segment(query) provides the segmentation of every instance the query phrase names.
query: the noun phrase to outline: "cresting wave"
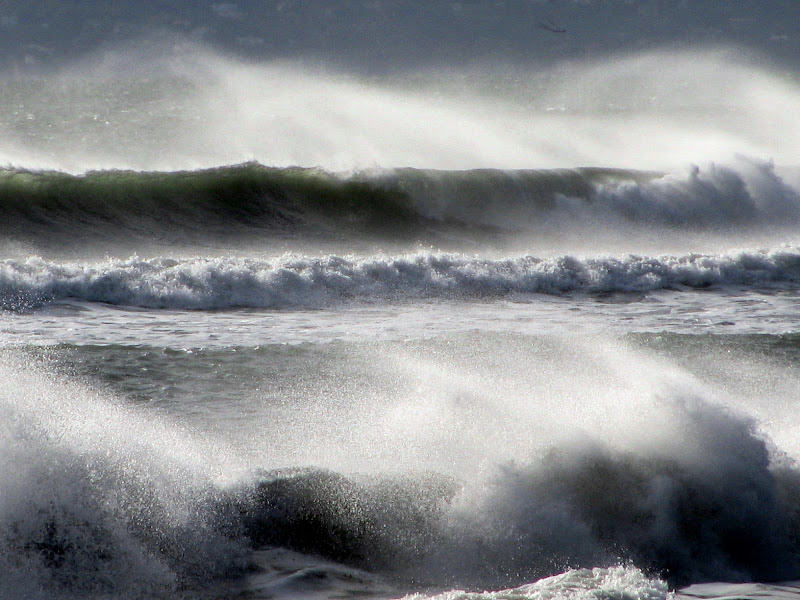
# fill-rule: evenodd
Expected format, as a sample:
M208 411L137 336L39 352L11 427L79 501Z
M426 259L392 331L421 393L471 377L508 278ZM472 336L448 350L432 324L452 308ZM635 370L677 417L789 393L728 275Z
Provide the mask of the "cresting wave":
M152 224L166 220L166 228L178 225L211 226L213 222L248 224L259 227L281 227L315 214L350 220L360 215L385 219L416 218L448 219L470 221L470 213L487 201L508 202L511 207L522 202L541 209L552 206L557 196L589 199L597 184L649 179L655 175L641 172L606 169L587 169L536 171L475 170L471 171L434 171L404 169L340 175L309 168L274 168L251 163L196 171L174 172L101 171L75 175L58 172L41 172L13 169L0 172L0 208L7 227L25 223L48 227L94 225L106 227L110 224L130 226L138 221ZM463 202L463 215L456 207ZM444 203L455 203L449 210Z
M220 472L208 461L212 453L221 461L225 451L207 439L204 444L181 434L174 428L64 378L47 374L13 353L3 352L0 379L4 391L0 395L0 439L3 492L0 504L0 587L16 592L14 597L47 600L54 598L165 598L184 585L211 581L241 570L246 564L245 548L224 533L225 524L212 508L221 494L214 481ZM204 447L215 448L207 455Z
M393 471L388 463L369 473L340 473L324 467L252 469L232 450L204 436L45 370L38 361L5 351L0 369L0 445L4 495L0 510L0 584L28 598L172 598L247 574L255 550L279 547L333 560L282 582L291 588L335 570L355 578L344 566L363 569L410 589L438 588L499 589L524 585L497 595L469 594L466 598L594 598L599 588L615 598L668 599L668 587L709 580L766 581L792 578L800 571L800 473L795 462L770 445L754 420L709 402L699 382L657 369L666 365L614 347L600 356L592 346L561 339L527 340L533 353L525 370L530 381L559 393L591 380L597 406L584 408L611 428L609 434L561 440L552 430L539 451L524 451L458 471L457 477L443 471ZM473 387L471 400L435 388L414 402L429 404L442 420L413 432L435 447L453 453L461 441L485 453L504 445L501 435L487 444L486 436L514 420L512 445L519 451L545 419L560 429L575 427L552 402L568 402L568 397L517 396L492 385L499 398L515 407L496 424L483 422L473 431L464 428L462 419L494 405L487 388ZM476 339L477 353L450 358L505 362L525 338ZM309 407L285 407L305 415L302 437L329 434L332 427L354 426L316 414L319 398ZM398 462L408 458L388 431L373 431L372 443L390 445ZM398 406L374 406L369 422ZM584 359L583 370L564 370L562 365ZM286 348L252 350L252 356ZM553 408L544 418L539 411L542 405ZM314 430L316 416L327 431ZM616 390L605 394L600 381ZM496 360L484 352L498 350Z
M38 257L25 260L8 259L0 262L0 307L6 310L28 310L54 301L73 300L152 308L193 309L199 310L238 307L267 308L317 308L345 302L400 301L423 299L513 298L528 294L597 294L621 292L649 292L666 289L699 289L739 285L753 289L780 289L800 282L800 248L790 247L778 249L714 255L697 254L651 257L631 255L620 257L577 258L570 256L548 259L526 256L498 259L476 258L458 254L420 254L397 257L354 258L331 255L317 258L287 255L271 261L251 258L206 258L176 259L166 258L114 260L91 264L51 262Z
M347 235L349 239L370 236L434 240L449 225L470 236L488 232L531 231L535 233L616 226L694 229L788 225L800 221L800 194L780 178L771 164L742 159L732 164L690 168L686 173L663 174L619 169L501 170L442 171L411 169L382 170L345 175L304 168L272 168L253 163L198 171L170 172L99 171L81 175L13 169L0 172L0 238L35 244L74 245L105 238L175 242L244 235L326 237Z
M357 217L360 213L365 221L395 221L410 218L409 209L401 206L390 190L385 192L365 182L343 179L316 169L276 169L254 164L205 170L167 173L124 171L90 172L79 176L58 172L38 172L12 169L0 172L0 214L3 224L0 230L4 236L21 239L35 238L43 233L73 239L79 234L92 237L123 236L175 239L188 235L201 238L221 233L236 234L248 229L277 232L297 228L311 219Z

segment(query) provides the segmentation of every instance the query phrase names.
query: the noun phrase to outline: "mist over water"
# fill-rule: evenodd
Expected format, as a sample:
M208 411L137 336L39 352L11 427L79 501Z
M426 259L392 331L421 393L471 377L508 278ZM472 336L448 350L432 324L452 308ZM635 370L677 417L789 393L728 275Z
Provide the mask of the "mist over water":
M114 49L51 75L6 81L0 102L8 108L0 125L5 141L0 161L10 165L81 172L90 169L127 168L154 170L192 169L255 160L270 166L316 166L335 171L380 167L420 167L441 169L606 166L649 169L684 168L687 164L725 161L738 153L789 165L796 163L795 146L800 129L800 92L796 82L732 50L713 48L651 51L528 69L493 65L467 70L432 69L423 73L368 78L292 62L246 63L188 43L155 50Z

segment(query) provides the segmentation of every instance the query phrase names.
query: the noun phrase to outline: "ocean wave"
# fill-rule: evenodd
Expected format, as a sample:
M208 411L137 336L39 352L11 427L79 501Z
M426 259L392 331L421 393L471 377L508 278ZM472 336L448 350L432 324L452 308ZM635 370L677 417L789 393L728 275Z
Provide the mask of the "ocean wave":
M783 226L800 221L800 194L777 174L770 163L741 159L730 164L701 166L670 174L616 169L502 170L439 171L416 169L379 170L340 174L305 168L272 168L253 163L195 171L170 172L98 171L81 175L13 169L0 171L0 235L3 239L71 246L94 243L99 239L132 239L174 242L251 234L348 238L392 236L407 240L436 240L455 226L466 237L489 233L526 232L542 233L601 229L615 235L617 230L631 227L713 229Z
M491 169L467 171L442 171L411 169L366 171L345 175L307 168L272 168L253 163L239 165L194 171L169 172L99 171L76 175L50 171L30 171L15 169L0 171L0 211L6 232L28 227L38 230L86 230L98 233L108 229L168 231L176 227L188 230L221 229L245 226L262 229L301 229L303 225L320 226L323 217L352 228L355 223L378 229L414 225L423 220L500 226L486 218L497 211L509 225L520 211L528 211L528 221L537 212L553 208L558 197L590 200L598 185L649 180L656 174L609 169L578 169L510 171Z
M611 420L611 435L589 414L595 429L585 433L556 415L540 449L496 456L489 448L504 442L478 443L469 436L490 434L506 423L477 422L475 431L464 430L462 417L477 414L469 404L482 403L480 389L453 393L458 402L425 425L444 437L450 454L474 442L483 460L479 467L444 474L443 469L419 471L404 460L396 438L387 437L375 412L347 398L355 419L333 420L316 403L297 405L296 435L312 441L315 418L326 436L336 427L359 432L353 421L364 416L382 442L393 446L377 466L365 472L320 467L275 468L269 451L254 463L212 436L140 404L127 404L48 369L29 355L5 351L0 356L0 473L4 481L0 517L0 584L26 598L183 598L226 581L225 598L256 569L268 574L286 566L286 560L254 565L254 553L279 547L320 559L316 569L296 571L297 577L275 581L273 591L293 595L334 571L357 587L362 584L349 568L365 569L408 590L461 588L469 599L530 598L668 598L668 587L703 581L776 581L794 579L800 571L800 469L765 437L755 419L713 403L694 379L658 387L648 370L635 390L587 391ZM591 372L614 355L614 347L599 356L587 347L567 350L573 342L549 340L553 346L530 358L532 363L552 362L561 372L547 375L550 393L541 408L565 401L558 379L575 380L577 358L584 357L582 372ZM510 435L537 436L531 420L543 417L538 410L520 411L518 403L535 404L535 389L516 399L494 380L490 381L520 427ZM619 388L615 368L631 375L647 365L626 362L588 376L598 386ZM270 412L269 426L255 418L257 434L268 437L288 422ZM436 391L426 384L414 406L439 404ZM143 363L132 355L130 377L141 377ZM531 347L517 338L512 352ZM496 595L475 593L487 589L507 590ZM462 597L456 590L436 598ZM348 568L321 565L325 559ZM566 428L580 437L561 437ZM218 353L207 362L219 365Z
M534 171L473 170L464 172L397 170L388 179L409 196L412 205L425 217L448 221L459 221L496 227L506 230L531 230L540 231L624 226L685 227L696 229L774 224L796 221L800 216L800 193L780 177L771 163L741 157L724 164L692 165L683 172L662 173L630 170L593 168Z
M521 256L494 260L453 254L421 254L392 257L353 258L333 255L315 258L286 255L271 261L249 258L142 259L137 257L91 264L59 263L37 258L0 261L0 307L9 310L22 310L65 299L151 308L193 309L201 310L243 307L278 309L322 307L342 302L401 301L417 299L450 299L515 298L531 294L650 292L667 289L701 289L724 286L744 286L755 289L771 289L795 285L800 279L800 250L791 248L712 255L697 254L653 257L630 255L619 257L578 258L569 256L549 259Z
M174 598L182 588L198 586L242 573L248 562L246 545L231 536L223 514L215 510L221 494L203 444L182 434L164 422L149 418L61 376L40 370L41 364L3 352L0 379L4 391L0 395L0 472L3 481L0 508L0 584L8 597L38 600L85 598ZM221 448L206 440L206 447L215 447L217 459L222 459Z
M0 440L5 500L0 510L4 534L0 539L0 583L34 598L109 597L120 598L164 598L252 573L251 552L263 548L284 548L389 576L401 585L498 589L522 586L496 595L447 593L436 598L594 598L593 594L634 599L669 598L668 587L703 581L787 580L797 575L800 563L796 542L799 531L800 475L795 464L769 448L751 420L682 393L661 399L662 432L679 436L672 445L652 444L648 452L630 452L593 442L554 445L545 455L523 461L488 465L483 474L462 480L436 473L345 475L317 467L250 472L237 467L224 450L62 378L47 375L36 366L6 355L0 375L7 391L0 395Z
M462 482L433 473L424 479L371 477L363 480L315 469L269 474L257 482L255 495L249 494L244 528L257 544L279 545L372 570L396 572L416 581L449 582L472 589L498 589L528 582L572 568L611 567L577 574L585 586L608 585L616 576L619 586L631 575L636 576L622 597L637 598L636 591L664 594L667 586L642 576L663 578L673 587L701 581L781 581L797 576L800 558L796 542L800 526L796 511L800 497L800 476L794 463L774 452L756 430L756 423L698 398L678 393L660 400L664 421L661 433L672 431L680 441L635 452L616 449L598 440L553 445L543 456L495 465L480 476ZM547 585L522 589L519 594L546 592ZM612 569L627 564L636 570ZM573 580L573 592L581 583Z
M138 235L159 238L191 233L210 235L221 232L235 233L247 228L276 231L296 228L312 217L326 217L347 221L363 216L368 222L372 217L402 221L409 211L397 203L392 191L384 191L361 181L344 179L317 169L291 168L270 168L254 163L195 171L166 172L98 171L75 175L60 172L11 169L0 171L0 233L9 237L35 237L47 232L74 239L78 234L98 236Z

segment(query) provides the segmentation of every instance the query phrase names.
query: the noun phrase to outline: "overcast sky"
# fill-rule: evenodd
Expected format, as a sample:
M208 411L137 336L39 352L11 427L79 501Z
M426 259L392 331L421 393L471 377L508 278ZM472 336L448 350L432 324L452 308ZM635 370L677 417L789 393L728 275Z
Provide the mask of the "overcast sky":
M468 1L436 0L243 0L227 2L84 0L31 0L25 3L0 0L0 48L4 67L28 71L65 62L86 53L128 41L171 37L194 40L253 59L296 58L329 63L347 69L380 73L429 66L468 66L490 60L524 65L660 47L724 45L755 52L786 65L800 65L800 3L796 0L497 0Z

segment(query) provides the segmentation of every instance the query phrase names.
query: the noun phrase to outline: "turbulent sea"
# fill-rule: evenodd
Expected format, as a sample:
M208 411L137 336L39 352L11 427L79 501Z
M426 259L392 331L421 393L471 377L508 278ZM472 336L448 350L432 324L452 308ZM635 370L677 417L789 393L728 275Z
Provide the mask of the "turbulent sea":
M169 55L149 71L123 53L49 77L9 79L2 90L0 202L0 587L12 599L396 598L466 600L535 599L800 598L800 567L800 172L798 168L800 93L796 85L726 53L665 53L570 67L569 84L555 72L485 79L472 72L433 91L419 81L363 81L287 65L244 65L208 54L197 60Z

